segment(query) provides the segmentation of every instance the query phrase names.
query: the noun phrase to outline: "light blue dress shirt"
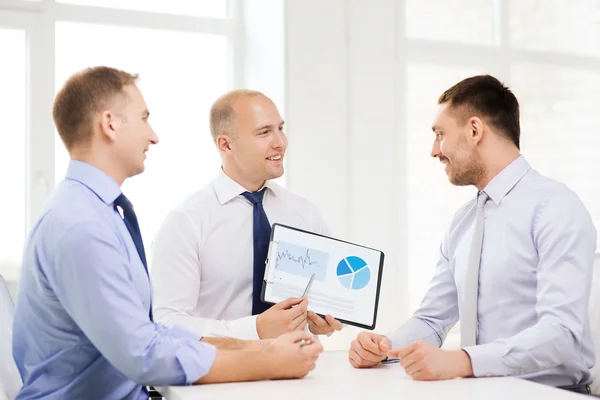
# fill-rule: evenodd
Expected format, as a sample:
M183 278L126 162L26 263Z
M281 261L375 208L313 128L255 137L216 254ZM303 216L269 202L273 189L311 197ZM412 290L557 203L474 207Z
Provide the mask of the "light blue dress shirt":
M521 155L483 188L490 198L485 205L485 221L479 280L477 345L463 349L470 355L475 376L516 376L554 386L590 383L590 371L595 359L588 318L588 308L596 243L596 231L589 214L579 198L564 185L539 175ZM474 199L458 210L440 248L440 257L427 294L412 318L389 336L395 349L419 339L441 346L447 333L459 319L459 305L462 299L476 211Z
M171 329L149 320L149 313L152 294L148 276L122 218L113 207L113 202L121 193L119 186L105 173L83 162L71 161L65 180L60 183L47 203L26 244L14 318L13 347L14 358L24 382L17 399L144 399L148 397L143 385L178 385L191 384L206 374L211 368L216 352L213 346L199 341L199 337L177 326Z

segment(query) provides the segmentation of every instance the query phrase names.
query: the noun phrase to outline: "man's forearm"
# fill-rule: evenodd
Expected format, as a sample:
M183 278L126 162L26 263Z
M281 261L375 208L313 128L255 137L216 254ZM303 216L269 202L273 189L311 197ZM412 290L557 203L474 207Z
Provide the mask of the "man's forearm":
M438 332L433 329L431 325L426 322L422 319L417 317L412 317L404 323L404 324L394 331L385 335L392 341L392 347L396 348L405 346L417 340L424 340L437 346L440 347L442 343Z
M202 337L201 341L212 345L219 349L226 350L239 350L248 348L252 347L252 341L244 340L229 338L220 338L206 337Z
M216 355L214 362L208 374L196 381L195 384L235 382L261 380L269 378L267 367L264 362L260 362L259 358L261 351L257 349L231 350L226 350L218 349Z

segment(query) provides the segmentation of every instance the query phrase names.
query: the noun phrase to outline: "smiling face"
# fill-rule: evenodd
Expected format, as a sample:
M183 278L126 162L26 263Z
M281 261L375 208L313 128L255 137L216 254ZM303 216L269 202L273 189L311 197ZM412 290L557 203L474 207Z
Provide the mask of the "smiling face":
M225 154L224 164L225 172L248 190L257 190L268 180L278 178L284 174L283 160L287 146L287 138L283 130L284 122L275 105L270 99L262 95L242 96L235 101L232 107L235 115L235 133L231 135L219 135L217 143L221 151Z
M435 137L431 152L431 156L437 158L446 165L445 171L448 176L451 183L458 186L476 185L477 183L485 173L485 165L475 150L475 146L469 140L472 132L470 120L462 121L456 110L452 109L448 103L443 103L439 107L435 120L432 127Z
M158 143L158 138L148 122L149 112L143 97L139 89L134 85L129 85L123 88L124 96L123 106L116 114L112 127L114 130L114 140L113 144L114 158L118 164L124 176L129 177L142 173L145 168L144 164L146 157L146 153L151 145Z

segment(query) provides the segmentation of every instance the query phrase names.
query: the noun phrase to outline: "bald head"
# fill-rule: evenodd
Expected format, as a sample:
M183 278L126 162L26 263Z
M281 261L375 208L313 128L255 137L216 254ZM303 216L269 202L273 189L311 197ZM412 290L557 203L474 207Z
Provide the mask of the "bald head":
M232 138L236 132L236 116L234 107L236 102L241 99L244 98L261 96L266 97L262 92L246 89L237 89L227 93L218 98L212 106L210 112L210 129L212 137L215 142L219 134L226 134Z

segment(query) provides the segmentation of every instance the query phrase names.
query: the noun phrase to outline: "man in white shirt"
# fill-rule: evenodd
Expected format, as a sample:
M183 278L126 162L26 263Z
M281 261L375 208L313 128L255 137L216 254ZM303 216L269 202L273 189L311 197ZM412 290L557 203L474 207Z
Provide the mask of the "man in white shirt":
M532 168L520 153L519 103L513 93L495 78L485 75L465 79L446 91L438 100L439 110L432 129L435 135L431 155L444 163L451 183L458 185L473 185L478 189L475 198L458 210L439 249L439 261L428 291L419 308L407 322L394 332L384 336L373 333L361 333L352 344L349 355L351 364L356 367L372 367L387 357L399 358L407 374L418 380L434 380L468 376L514 376L581 393L589 393L590 371L595 359L587 311L597 234L589 214L578 196L563 184L544 177ZM440 349L447 333L460 318L461 328L461 349L453 352Z
M191 195L169 214L161 227L153 244L152 275L154 287L154 314L157 320L169 325L178 324L200 335L246 339L264 339L276 337L285 332L305 329L307 323L312 334L329 334L342 328L341 323L328 314L325 319L308 310L308 300L300 298L288 299L271 307L259 300L271 224L280 223L322 234L329 233L316 208L306 200L271 181L284 173L283 160L287 146L287 139L283 131L284 122L274 103L260 92L245 90L236 90L223 95L213 105L210 112L210 125L211 133L222 159L222 168L212 183Z

